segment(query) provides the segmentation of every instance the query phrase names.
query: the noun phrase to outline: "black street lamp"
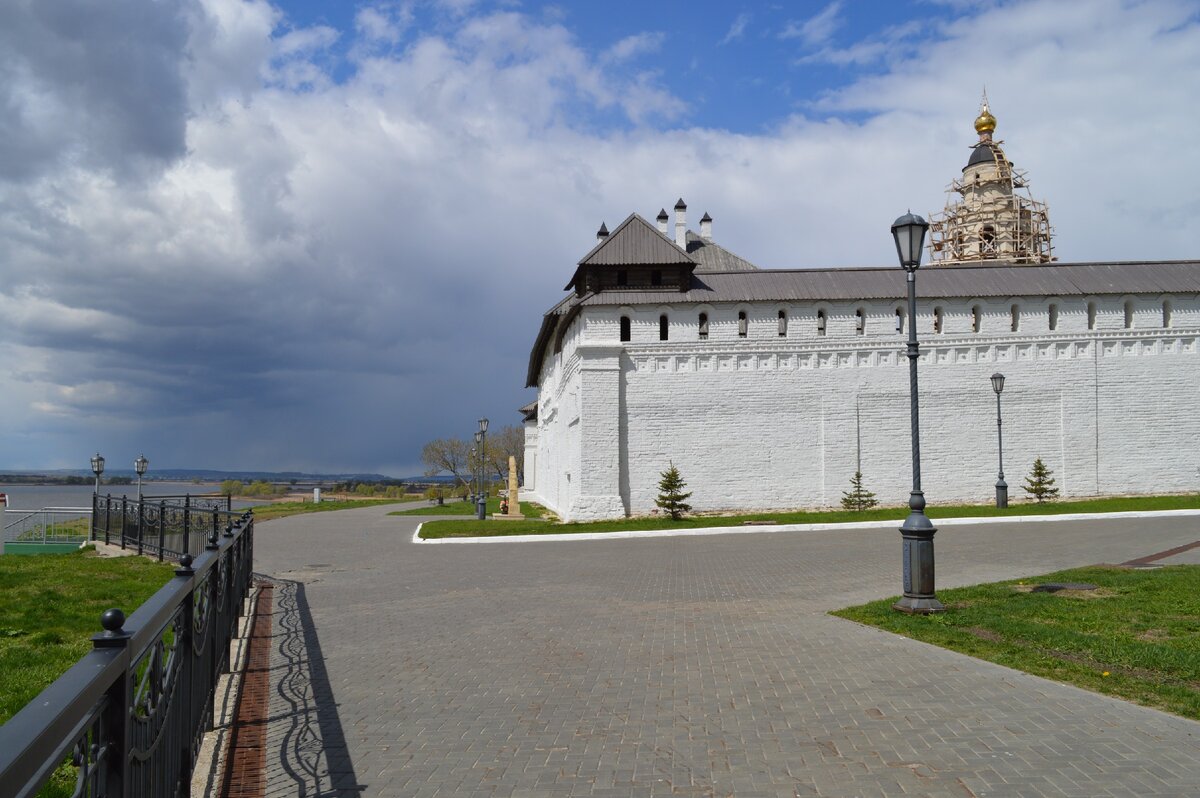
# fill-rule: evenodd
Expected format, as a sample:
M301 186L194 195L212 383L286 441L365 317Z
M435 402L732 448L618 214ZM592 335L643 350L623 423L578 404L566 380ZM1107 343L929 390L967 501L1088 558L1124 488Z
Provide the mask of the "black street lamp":
M148 467L148 461L143 454L138 457L135 461L135 470L138 476L138 498L140 502L142 498L142 479Z
M477 458L474 462L473 477L473 502L477 502L482 492L482 458L480 452L480 447L483 436L483 432L477 430L474 434L474 440L476 444L475 453Z
M900 528L903 542L902 565L904 595L892 608L911 614L930 614L945 611L935 595L934 536L936 529L924 512L926 502L921 488L919 434L919 414L917 369L919 353L916 331L916 299L915 276L921 260L924 238L929 226L924 219L910 212L895 221L891 228L900 262L907 278L909 335L906 349L909 360L913 488L909 499L910 513Z
M469 459L468 461L472 469L472 478L469 492L470 496L469 500L473 503L474 501L474 497L476 462L476 449L473 448L469 450Z
M477 498L477 520L486 520L486 500L487 496L486 481L486 434L489 422L486 417L479 419L479 429L476 437L478 445L480 464L480 493Z
M104 470L105 460L98 452L91 459L91 466L96 479L95 484L95 493L99 494L100 478Z
M1008 487L1004 477L1003 466L1002 431L1001 403L1000 396L1004 386L1005 378L1002 373L997 372L990 377L993 390L996 394L997 410L997 419L999 466L998 480L996 484L996 508L1006 508L1008 501Z

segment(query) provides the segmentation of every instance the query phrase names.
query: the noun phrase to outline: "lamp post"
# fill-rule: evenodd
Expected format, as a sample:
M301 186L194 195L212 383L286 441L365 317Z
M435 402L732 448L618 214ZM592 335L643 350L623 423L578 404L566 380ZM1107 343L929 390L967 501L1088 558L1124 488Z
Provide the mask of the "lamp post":
M91 458L91 466L96 479L95 480L95 488L94 493L99 494L100 478L104 470L105 460L98 452Z
M486 517L486 465L486 434L489 423L487 417L479 419L479 428L476 438L478 445L480 464L480 493L477 498L477 519L483 521Z
M910 412L913 484L909 502L910 513L900 528L903 543L902 564L904 595L892 608L911 614L930 614L945 611L935 595L934 536L936 529L924 512L926 504L921 485L919 436L918 367L919 348L916 333L916 299L915 274L920 265L924 238L929 226L924 219L910 212L895 221L891 228L902 269L906 272L909 315L907 353L909 361L910 395Z
M1005 376L1001 373L997 372L990 377L993 390L996 394L997 410L997 421L999 468L998 479L996 486L996 508L1007 508L1008 487L1004 477L1003 466L1002 431L1001 401L1000 396L1004 386Z
M477 447L473 450L478 458L474 461L473 478L473 502L477 502L482 492L482 459L480 453L480 446L483 437L483 433L477 430L474 434L474 439Z
M135 461L135 470L138 476L138 498L140 502L142 498L142 479L148 467L148 461L143 454L138 457Z

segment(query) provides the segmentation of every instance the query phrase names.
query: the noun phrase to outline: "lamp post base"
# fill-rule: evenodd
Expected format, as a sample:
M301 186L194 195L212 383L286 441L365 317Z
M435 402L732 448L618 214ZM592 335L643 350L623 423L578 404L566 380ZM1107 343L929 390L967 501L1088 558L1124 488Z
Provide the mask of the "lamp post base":
M925 598L904 596L892 606L893 609L907 614L926 615L944 612L945 608L936 597Z
M1008 486L1002 477L996 484L996 504L997 508L1006 508L1008 505Z
M923 511L925 504L923 494L915 490L910 499L911 512L900 528L902 542L903 597L893 605L893 609L910 614L931 614L944 612L945 608L935 596L934 536L937 530Z

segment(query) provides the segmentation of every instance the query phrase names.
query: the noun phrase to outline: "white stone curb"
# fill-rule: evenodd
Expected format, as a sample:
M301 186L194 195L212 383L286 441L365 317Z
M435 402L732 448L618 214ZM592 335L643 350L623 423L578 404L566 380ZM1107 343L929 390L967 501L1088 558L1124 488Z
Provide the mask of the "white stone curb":
M672 530L623 531L588 533L421 539L420 532L424 523L417 525L412 542L422 544L443 544L547 542L714 535L820 531L844 529L898 529L901 521L896 520L856 522L712 527ZM936 527L963 526L990 523L1017 523L1071 521L1106 519L1200 516L1200 509L1116 512L1112 513L1083 513L1048 515L978 517L933 519Z

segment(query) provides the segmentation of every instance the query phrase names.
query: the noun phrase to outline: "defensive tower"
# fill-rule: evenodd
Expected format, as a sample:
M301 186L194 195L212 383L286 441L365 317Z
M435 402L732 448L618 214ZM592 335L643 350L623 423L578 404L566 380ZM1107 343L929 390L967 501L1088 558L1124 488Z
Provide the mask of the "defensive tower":
M1033 200L1029 195L1025 173L1014 168L1001 147L1002 141L992 139L997 120L990 111L985 91L974 127L979 137L959 180L954 180L947 189L948 200L943 212L931 214L930 239L931 266L980 262L1001 262L1015 264L1041 264L1055 260L1052 253L1052 230L1049 223L1047 204Z

